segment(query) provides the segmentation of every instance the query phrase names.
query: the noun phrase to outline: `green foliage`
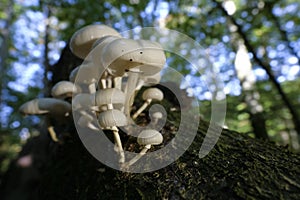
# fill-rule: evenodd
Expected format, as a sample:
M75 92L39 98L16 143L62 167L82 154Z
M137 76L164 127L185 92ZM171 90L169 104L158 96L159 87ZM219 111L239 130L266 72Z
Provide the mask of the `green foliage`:
M260 91L260 101L264 109L264 115L266 122L268 133L272 141L285 145L290 143L287 141L282 137L281 133L289 133L293 127L291 124L292 117L288 110L285 107L280 97L268 81L264 81L262 82L258 82L258 91ZM234 130L253 136L252 129L249 117L250 117L247 111L247 105L242 101L241 97L233 96L227 96L227 106L226 119L225 124L229 129ZM298 109L300 106L300 96L298 92L300 85L300 79L293 81L287 81L282 84L283 88L289 97L293 100L293 104L298 113L300 114L300 110ZM202 101L201 104L200 111L205 120L210 120L211 105L211 101Z

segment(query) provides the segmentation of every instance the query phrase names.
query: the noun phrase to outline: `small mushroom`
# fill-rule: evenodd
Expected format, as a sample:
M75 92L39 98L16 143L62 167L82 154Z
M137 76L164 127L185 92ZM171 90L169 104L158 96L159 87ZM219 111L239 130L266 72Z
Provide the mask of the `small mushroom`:
M145 102L144 103L134 114L132 118L135 119L136 119L141 112L146 109L146 108L153 100L160 101L164 98L163 92L160 89L156 88L149 88L143 92L143 96L142 97Z
M99 110L95 103L95 94L83 93L81 93L77 95L72 99L72 107L73 111L76 111L82 113L80 114L85 114L85 113L81 111L87 111L85 110L92 111L99 111Z
M125 100L125 94L120 90L116 88L105 88L107 89L102 89L97 91L95 95L95 99L96 105L103 109L103 106L106 106L106 109L113 109L115 108L120 109L124 106Z
M141 75L139 78L138 85L137 83L136 90L140 90L142 88L140 87L146 86L150 86L155 85L159 83L161 79L161 75L160 72L159 72L155 74L150 76L145 76Z
M98 131L100 129L97 126L92 123L93 122L93 118L92 113L89 113L84 111L80 114L82 114L78 120L77 123L80 127L86 127L92 130L94 130Z
M69 77L69 81L75 83L75 82L79 68L81 66L77 66L77 67L73 69L70 73Z
M23 104L19 109L20 113L24 114L25 115L35 115L46 114L53 118L57 119L59 121L66 121L66 119L65 118L70 116L71 110L71 104L65 101L59 99L49 98L41 98L39 99L34 99ZM53 141L58 142L58 139L53 127L49 123L48 126L48 130Z
M158 123L158 119L159 120L163 118L163 114L161 112L157 111L158 112L154 112L152 115L153 121L154 119L153 123L154 125Z
M46 114L46 113L52 116L56 116L62 117L60 116L66 117L70 115L71 111L71 104L65 101L59 99L49 98L41 98L39 99L34 99L30 101L27 102L20 107L19 110L22 114L27 115Z
M52 87L51 94L54 98L63 99L69 98L73 96L71 95L78 93L78 89L75 85L75 84L69 81L61 81L57 83Z
M100 72L99 68L95 66L92 62L87 62L83 64L74 69L70 74L69 79L70 81L75 83L79 85L82 89L82 90L86 89L83 87L86 87L89 93L95 93L96 91L96 85L98 81L100 73Z
M125 161L125 157L124 152L118 130L117 126L125 126L129 123L127 123L127 119L123 112L120 111L115 109L111 109L100 113L98 119L98 121L102 129L112 130L113 131L115 144L117 147L120 158L119 159L119 163L124 163Z
M151 145L158 145L162 143L163 141L163 137L161 133L155 130L151 129L146 129L148 130L144 130L138 135L137 140L137 141L139 145L143 145L144 147L140 152L139 154L138 154L129 161L122 166L125 168L127 168L132 165L139 160L142 156L146 154L146 153L151 147Z
M144 86L152 86L158 84L160 82L161 78L160 72L153 75L149 76L143 76L143 74L140 75L139 78L137 85L135 89L135 94L137 94L138 90L139 90ZM130 106L132 106L134 102L134 99L135 95L133 95L130 100Z
M90 52L92 48L94 42L100 38L110 35L120 37L120 34L114 29L105 25L89 25L80 29L74 33L71 39L70 44L70 48L73 53L80 58L85 59Z

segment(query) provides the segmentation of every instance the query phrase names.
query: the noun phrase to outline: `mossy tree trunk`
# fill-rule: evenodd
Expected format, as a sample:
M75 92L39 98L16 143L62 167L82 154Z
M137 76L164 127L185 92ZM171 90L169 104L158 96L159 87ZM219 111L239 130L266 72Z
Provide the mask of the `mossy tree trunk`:
M205 157L200 159L198 154L209 123L201 120L196 137L190 147L178 160L166 167L157 171L140 174L124 173L105 166L90 155L84 147L79 138L73 125L68 126L67 131L61 132L61 138L65 142L61 144L53 143L45 133L38 137L31 140L25 145L20 155L33 154L33 163L30 167L22 168L12 164L2 185L2 199L128 199L300 199L300 156L289 152L287 148L277 146L272 143L261 140L254 139L240 133L224 129L214 149ZM61 59L54 67L55 81L67 79L69 72L77 64L67 48ZM179 123L178 115L174 112L172 118L172 124L168 123L163 132L171 132L172 126ZM167 99L162 103L168 107L176 106L176 102ZM74 66L69 64L72 60ZM63 57L68 54L68 58Z

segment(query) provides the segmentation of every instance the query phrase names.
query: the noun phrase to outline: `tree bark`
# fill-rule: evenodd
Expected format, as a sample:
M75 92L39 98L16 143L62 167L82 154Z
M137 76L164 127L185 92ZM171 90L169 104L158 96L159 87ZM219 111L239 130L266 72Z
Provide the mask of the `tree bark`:
M287 148L279 147L274 144L253 139L239 133L228 130L223 130L221 137L215 147L209 155L202 159L197 155L209 124L203 120L199 127L198 133L193 143L180 159L167 167L151 173L137 174L123 173L109 168L100 163L89 154L75 135L63 145L54 145L48 142L41 143L38 137L26 145L35 150L31 152L35 157L36 165L29 168L16 167L11 170L6 183L5 193L1 195L5 199L14 199L18 195L25 199L163 199L285 199L300 199L300 171L299 167L300 161L299 155L289 152Z
M201 121L197 134L193 142L186 152L176 161L168 166L157 171L142 174L124 173L105 166L90 155L81 142L76 132L74 125L70 125L67 132L63 133L56 127L64 142L60 144L51 141L45 131L39 136L30 140L23 148L18 159L12 164L1 185L1 198L5 200L16 199L129 199L300 199L300 156L289 152L287 148L278 146L269 142L257 140L236 132L224 129L218 142L213 150L205 157L200 159L198 154L209 125L209 122ZM62 56L58 63L53 66L54 78L53 82L66 79L71 69L77 66L80 61L71 54L67 46L62 52ZM164 130L164 137L171 134L172 126L180 124L180 116L178 112L171 112L172 123L168 122ZM178 106L178 102L174 100L174 96L168 94L163 102L165 110ZM33 161L28 167L22 167L17 164L19 159L27 155L32 155ZM127 137L121 137L126 146Z

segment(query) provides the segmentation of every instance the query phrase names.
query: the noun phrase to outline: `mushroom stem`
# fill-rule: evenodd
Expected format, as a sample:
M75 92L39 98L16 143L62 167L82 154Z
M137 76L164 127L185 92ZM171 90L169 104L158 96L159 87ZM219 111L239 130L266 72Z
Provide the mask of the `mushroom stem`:
M106 89L107 87L106 83L106 79L101 79L102 89Z
M158 118L154 118L153 121L153 125L156 125L157 124L159 119Z
M134 102L136 95L138 92L136 89L134 92L134 95L131 96L129 103L130 106L132 106Z
M92 130L99 131L99 128L92 123L93 119L93 117L85 111L80 111L81 115L83 115L79 118L78 122L77 122L80 127L86 127Z
M122 77L114 77L113 82L114 80L114 87L120 90L121 90L122 82Z
M95 125L90 122L90 123L87 124L87 127L92 130L99 131L99 128L95 126Z
M108 77L107 80L107 88L112 88L112 82L111 77Z
M52 140L55 142L58 142L59 141L57 137L56 133L53 126L49 126L48 129L48 131Z
M119 156L120 156L119 161L119 163L124 163L125 161L124 149L123 151L121 140L118 132L118 128L115 126L113 127L112 128L112 129L114 136L115 143L117 144Z
M149 104L150 106L150 104L152 100L153 99L147 99L141 107L136 111L132 117L134 119L135 119L139 116L138 115L142 113L142 111L146 109Z
M140 79L138 82L135 90L137 91L140 90L143 86L145 82L144 80Z
M139 71L129 71L128 74L128 81L126 85L125 92L126 95L125 100L124 112L127 118L129 119L130 117L130 112L131 108L130 103L131 96L134 95L135 90L139 75Z
M142 156L146 154L146 153L151 147L150 143L149 145L145 145L145 147L141 150L139 154L138 154L129 161L128 162L124 164L125 169L126 168L132 165L139 160Z
M111 104L107 104L107 108L108 110L112 110L113 108L113 104L109 103Z
M95 83L93 83L88 86L89 92L93 94L94 93L96 92L96 87Z

